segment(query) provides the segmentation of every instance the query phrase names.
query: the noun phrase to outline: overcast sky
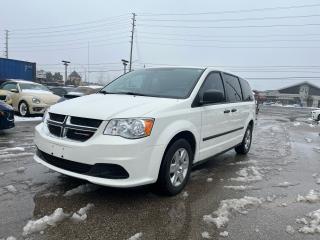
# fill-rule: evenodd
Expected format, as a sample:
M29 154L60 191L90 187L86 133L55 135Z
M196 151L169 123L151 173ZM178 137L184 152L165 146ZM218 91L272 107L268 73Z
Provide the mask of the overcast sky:
M90 81L101 79L110 80L121 73L122 66L121 59L128 59L132 12L137 13L136 30L134 45L134 68L168 65L215 66L219 69L225 70L248 79L254 89L274 89L303 81L308 81L320 86L320 59L320 1L312 0L271 0L267 1L247 0L226 0L222 1L204 0L185 0L181 1L163 0L159 1L143 0L130 1L98 0L31 0L27 1L15 0L0 0L1 11L0 18L0 56L4 57L4 30L9 29L9 57L38 63L37 69L63 72L62 59L71 61L70 70L76 70L85 77L89 61Z

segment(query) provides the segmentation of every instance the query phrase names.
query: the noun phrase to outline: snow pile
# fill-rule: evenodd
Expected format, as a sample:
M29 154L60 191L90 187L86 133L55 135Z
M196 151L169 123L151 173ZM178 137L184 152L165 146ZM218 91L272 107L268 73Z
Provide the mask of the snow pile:
M211 237L209 233L205 231L206 232L202 232L201 234L202 238L207 239L211 239Z
M310 138L305 137L305 140L307 143L311 143L312 141L312 139Z
M291 235L293 235L295 232L294 228L292 226L288 225L286 228L286 232Z
M68 191L62 196L67 197L68 197L78 194L82 194L94 191L98 189L99 187L97 185L91 184L88 183L88 184L81 185L75 188Z
M300 126L302 124L299 122L295 122L294 121L293 126Z
M224 186L224 188L235 190L244 191L244 190L253 189L253 186L243 185L239 185L241 186Z
M0 155L0 159L12 158L21 157L33 156L35 154L33 153L28 153L26 152L24 153L8 154L2 154Z
M280 183L274 186L275 187L280 187L287 188L288 187L297 185L298 184L294 184L289 182L283 182L281 183Z
M23 229L23 236L27 236L29 234L42 231L46 229L49 226L54 226L58 223L64 220L68 215L64 213L62 208L58 208L49 216L45 216L37 220L30 220Z
M306 225L306 226L301 227L299 230L299 232L309 234L320 233L320 209L317 210L312 212L308 214L308 217L312 219L310 221L309 223L306 219L305 222L300 222L302 223Z
M268 196L266 197L266 201L269 202L273 202L276 198L277 196L273 194L274 195Z
M42 119L42 117L23 117L15 116L15 122L19 122L34 121L41 121Z
M219 235L223 237L228 237L229 235L230 234L226 231L222 232L220 232Z
M8 192L13 193L17 193L17 189L12 185L9 185L4 187Z
M249 166L251 167L246 167L239 170L237 173L240 176L238 177L229 179L232 181L245 182L249 182L258 181L262 180L263 175L260 173L258 168L254 166Z
M5 239L7 240L16 240L16 238L12 236L10 236ZM3 240L5 240L4 238Z
M320 201L320 193L314 190L310 190L308 194L305 196L298 195L297 200L297 202L304 202L315 203Z
M218 217L214 217L211 215L207 215L203 216L203 220L208 223L213 223L218 227L216 228L220 228L224 226L229 222L229 218L232 213L235 212L246 214L247 212L246 208L248 207L257 206L261 204L262 204L262 200L258 198L245 196L244 198L238 199L229 199L221 201L219 208L213 214L217 216Z
M207 182L212 182L213 180L213 178L207 178Z
M141 238L143 234L140 232L141 233L137 233L129 238L128 240L137 240L141 239Z
M86 206L82 208L71 216L71 220L75 222L80 222L85 220L86 218L87 220L87 211L94 207L94 205L89 203L89 204L86 205Z

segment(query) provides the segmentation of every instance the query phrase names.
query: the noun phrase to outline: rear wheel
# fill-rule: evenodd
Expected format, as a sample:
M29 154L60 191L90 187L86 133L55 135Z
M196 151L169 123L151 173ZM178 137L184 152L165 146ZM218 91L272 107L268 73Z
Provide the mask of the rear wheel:
M19 114L24 117L28 116L30 114L29 110L29 106L28 105L25 101L21 101L19 105Z
M239 154L247 154L249 151L251 146L252 140L252 129L253 129L251 125L249 125L246 130L243 140L239 146L235 147L235 151Z
M163 193L167 195L175 195L182 191L186 184L189 178L190 173L193 160L193 153L190 145L187 140L183 139L179 139L169 146L165 154L161 165L157 183L158 189Z
M320 123L320 113L318 116L318 120Z

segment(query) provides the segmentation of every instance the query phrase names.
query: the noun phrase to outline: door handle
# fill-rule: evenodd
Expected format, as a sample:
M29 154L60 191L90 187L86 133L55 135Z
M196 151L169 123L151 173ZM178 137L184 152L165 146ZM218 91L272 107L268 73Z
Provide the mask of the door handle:
M231 112L236 112L238 110L236 109L232 109Z
M230 110L224 110L225 115L226 113L230 113Z

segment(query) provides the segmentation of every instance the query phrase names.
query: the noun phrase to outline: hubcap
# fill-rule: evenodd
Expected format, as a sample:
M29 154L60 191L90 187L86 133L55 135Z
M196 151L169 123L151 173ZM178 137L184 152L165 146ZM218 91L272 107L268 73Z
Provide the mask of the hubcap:
M248 129L245 136L245 149L248 150L250 146L251 142L251 131L252 130Z
M173 186L177 187L181 185L186 177L188 171L189 165L189 156L187 150L183 148L179 148L175 153L171 161L170 170L170 179Z
M25 103L21 103L20 106L20 114L23 116L25 116L27 112L27 107Z

